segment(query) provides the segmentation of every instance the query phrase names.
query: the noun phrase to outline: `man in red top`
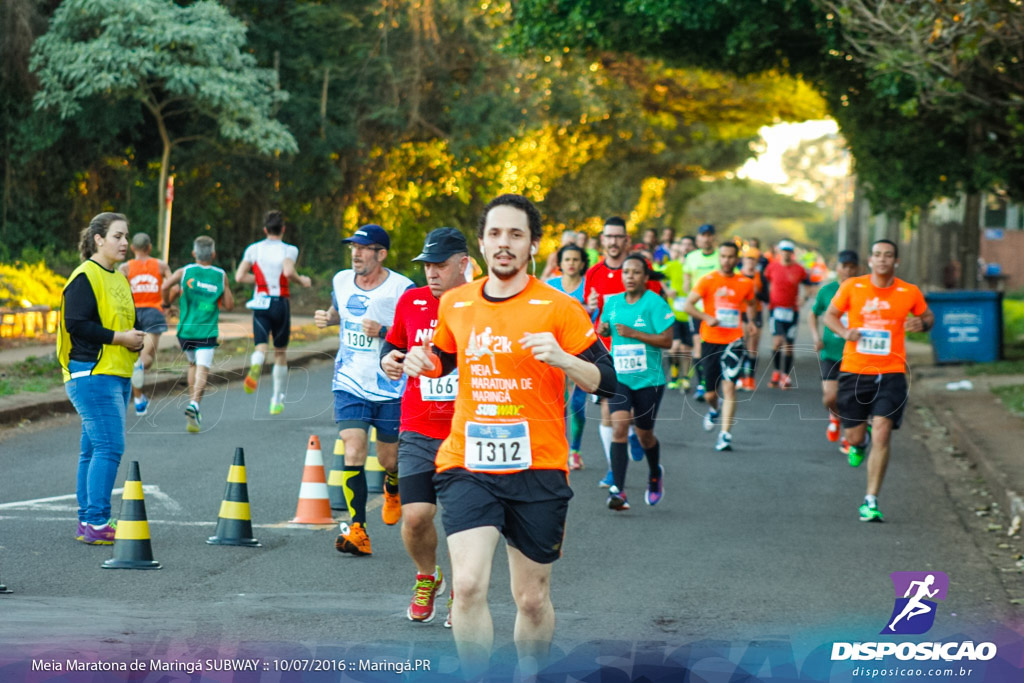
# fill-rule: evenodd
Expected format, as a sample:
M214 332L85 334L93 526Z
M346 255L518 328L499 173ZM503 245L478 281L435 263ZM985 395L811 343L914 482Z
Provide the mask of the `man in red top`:
M793 361L794 343L798 329L799 309L803 302L799 297L799 289L801 285L810 285L806 269L794 260L795 244L788 240L781 240L778 245L779 259L768 264L763 271L763 276L767 283L769 299L769 314L773 348L773 361L774 369L769 386L787 389L792 387L791 372Z
M824 323L836 334L846 340L838 381L837 408L850 446L848 457L850 466L859 467L872 441L868 459L866 497L859 510L861 522L884 522L876 500L889 462L891 432L899 428L909 393L906 376L905 331L926 332L934 325L934 317L918 287L894 277L898 262L898 249L895 243L884 239L873 242L869 261L871 275L847 278L840 287L824 315ZM850 327L844 326L840 316L847 314ZM873 420L871 432L867 433L866 424L869 417Z
M593 320L600 320L605 298L625 291L621 274L622 265L626 257L630 252L630 238L627 232L625 220L617 216L606 218L601 236L604 258L586 271L584 283L584 297L585 307ZM611 457L612 429L610 414L606 401L601 401L601 423L599 433L608 466L608 470L604 479L598 484L606 489L612 485ZM644 458L643 450L631 426L629 434L630 448L633 459L638 461ZM649 280L646 288L660 294L661 290L660 282ZM599 337L607 350L611 348L611 337Z
M436 560L437 536L434 521L436 510L436 494L433 483L437 450L450 431L458 380L457 372L441 378L409 378L402 397L398 455L399 493L402 506L402 537L406 550L416 566L417 573L413 599L406 613L411 621L430 622L435 616L434 599L445 590L445 581ZM381 368L391 380L401 380L404 358L409 349L431 341L438 323L439 298L446 292L466 282L465 274L469 261L467 243L462 233L453 228L440 228L428 233L421 254L412 260L424 263L427 286L406 290L398 300L393 324L381 349Z
M480 245L490 275L443 295L433 345L413 346L402 363L408 377L443 376L457 366L460 377L451 433L438 450L435 482L452 563L454 590L451 624L466 679L478 678L487 668L493 641L493 626L487 602L493 557L500 537L506 538L512 592L517 608L515 639L522 677L534 676L549 650L554 630L554 612L550 597L551 564L560 556L569 498L565 412L565 383L567 377L588 392L610 397L617 383L611 360L578 302L529 275L527 270L542 235L541 215L530 201L519 195L501 195L487 204L477 228Z
M148 399L143 392L145 371L151 367L158 349L160 335L168 329L162 305L161 288L164 280L171 276L171 271L166 262L151 257L151 239L146 233L137 233L133 236L131 247L135 257L120 266L121 272L128 278L136 308L136 322L145 334L145 342L132 371L131 382L135 408L137 417L145 415L148 408Z
M745 353L743 342L744 331L741 325L742 313L746 314L746 331L748 335L754 333L755 298L753 280L734 272L739 259L739 247L733 242L728 241L719 246L719 270L706 274L697 281L688 295L684 308L693 320L701 320L702 361L705 365L706 401L710 408L703 421L704 431L712 431L718 416L718 385L721 384L722 401L721 430L715 446L716 451L730 451L735 410L735 386L742 370ZM703 311L696 309L697 300L703 300Z

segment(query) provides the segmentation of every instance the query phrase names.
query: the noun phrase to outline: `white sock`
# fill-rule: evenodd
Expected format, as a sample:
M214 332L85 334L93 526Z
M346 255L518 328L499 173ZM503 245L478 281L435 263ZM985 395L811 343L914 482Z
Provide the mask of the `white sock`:
M273 396L279 401L283 399L285 385L287 380L288 370L288 366L275 364L272 371L273 387Z
M601 424L603 425L599 425L599 434L603 447L605 456L610 468L610 447L612 440L612 428L609 424L608 426Z
M189 405L191 407L197 411L199 410L199 403L193 400L190 400Z
M142 361L137 361L133 366L130 383L133 388L140 389L144 386L144 367Z
M252 355L251 361L251 365L257 365L262 366L264 362L265 358L265 353L261 351L254 351Z
M877 496L869 494L865 496L865 502L870 506L877 507Z

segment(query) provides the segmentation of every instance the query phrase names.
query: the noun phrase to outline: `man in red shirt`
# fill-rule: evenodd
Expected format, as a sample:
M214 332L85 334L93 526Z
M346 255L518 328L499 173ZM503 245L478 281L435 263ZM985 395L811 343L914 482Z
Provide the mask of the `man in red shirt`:
M435 616L435 598L444 591L446 584L440 568L436 563L437 533L434 524L436 509L436 494L433 482L437 450L450 431L458 385L458 372L440 378L410 377L402 397L398 452L399 495L402 503L402 536L405 547L417 568L414 595L406 614L411 621L430 622ZM381 349L381 368L391 380L401 380L405 356L409 349L431 341L438 324L439 301L442 294L466 282L465 274L469 261L466 238L455 228L440 228L428 233L421 254L412 260L424 263L427 286L406 290L398 300L393 324Z
M771 262L763 270L763 278L767 282L769 297L769 314L773 348L773 361L774 369L769 387L792 388L791 371L793 363L794 343L798 329L799 309L803 302L799 297L799 289L801 285L810 285L807 272L804 267L794 261L795 244L789 240L783 240L778 243L779 259Z

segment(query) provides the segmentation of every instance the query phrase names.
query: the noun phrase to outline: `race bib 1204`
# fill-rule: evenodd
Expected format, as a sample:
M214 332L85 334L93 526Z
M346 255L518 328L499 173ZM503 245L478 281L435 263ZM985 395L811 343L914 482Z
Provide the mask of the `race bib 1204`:
M628 344L626 345L614 345L612 351L614 367L617 374L625 374L640 373L647 370L647 366L646 349L644 344Z
M490 424L467 422L465 426L465 466L471 471L496 472L508 472L529 469L532 463L528 422L520 422L505 424Z

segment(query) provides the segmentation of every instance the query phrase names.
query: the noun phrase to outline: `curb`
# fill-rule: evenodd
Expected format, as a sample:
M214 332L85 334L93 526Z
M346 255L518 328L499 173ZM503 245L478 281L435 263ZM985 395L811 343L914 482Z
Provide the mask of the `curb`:
M49 416L74 413L75 410L62 386L39 394L24 393L17 395L10 403L20 402L14 405L3 405L4 401L0 401L0 427L6 427L27 420L33 420ZM318 360L333 360L337 347L337 338L329 337L312 343L308 346L288 351L288 363L290 367L301 367ZM169 392L179 385L184 387L187 383L185 371L179 374L167 372L154 373L155 381L147 379L146 388L147 394L154 395L160 392ZM244 359L216 369L216 372L211 372L208 380L209 385L223 385L243 379L249 367Z

